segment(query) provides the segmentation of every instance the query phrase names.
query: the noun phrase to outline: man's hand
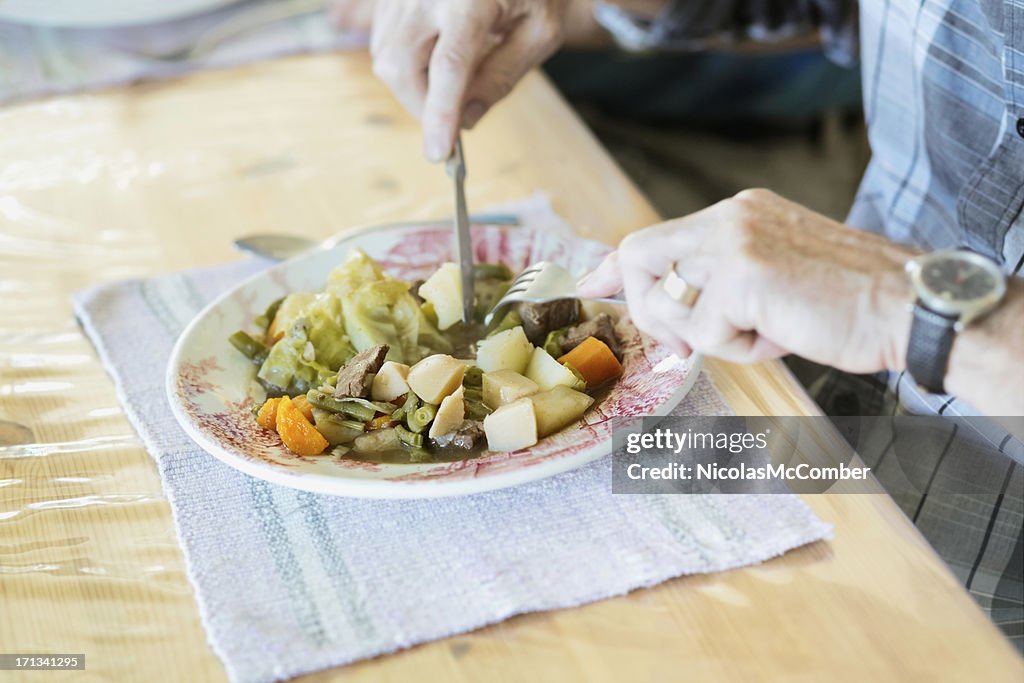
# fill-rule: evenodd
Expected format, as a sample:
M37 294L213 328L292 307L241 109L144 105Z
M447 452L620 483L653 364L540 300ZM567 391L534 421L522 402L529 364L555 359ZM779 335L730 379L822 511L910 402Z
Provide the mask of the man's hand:
M624 289L632 318L638 327L685 357L691 350L737 362L754 362L792 353L851 372L860 373L903 367L910 317L906 309L911 293L902 268L913 252L875 235L854 230L764 190L748 190L697 213L634 233L597 269L577 286L583 296L608 296ZM674 264L681 277L703 291L691 309L670 298L658 282Z
M571 0L377 0L372 22L371 49L375 73L389 86L404 106L423 122L425 154L430 161L441 161L449 156L459 127L470 128L530 70L551 55L562 42L564 16ZM356 6L365 6L365 0L335 0L333 12L346 29L345 18L359 16Z

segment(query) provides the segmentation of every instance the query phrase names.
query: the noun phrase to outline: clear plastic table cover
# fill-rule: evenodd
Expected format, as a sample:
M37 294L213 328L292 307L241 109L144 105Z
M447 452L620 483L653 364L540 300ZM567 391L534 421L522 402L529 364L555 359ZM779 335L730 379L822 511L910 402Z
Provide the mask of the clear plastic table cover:
M180 638L182 628L202 634L166 501L151 461L123 415L110 382L72 316L69 294L88 285L240 258L229 246L233 237L250 232L289 232L322 238L347 225L443 215L448 193L443 172L434 187L410 190L388 173L386 162L354 155L346 141L364 132L366 120L418 153L417 130L410 122L395 130L395 108L382 90L360 96L341 86L318 103L316 92L278 77L286 63L243 71L202 74L190 88L172 80L113 92L49 99L0 110L0 408L0 652L82 652L88 643L86 680L158 680L173 670L194 681L222 675L220 665L200 640ZM302 75L326 81L344 79L344 66L331 59L310 62ZM339 189L321 170L344 166L347 182ZM356 101L340 119L317 112L336 111L338 97ZM167 644L155 649L123 647L131 643Z
M0 652L87 653L86 668L75 680L224 680L223 668L206 646L167 506L153 464L121 412L113 387L71 314L70 293L100 281L136 277L238 259L229 243L242 233L277 232L323 238L346 227L450 215L448 177L422 160L419 128L372 76L367 55L294 58L106 92L36 101L0 110ZM834 496L808 500L820 517L836 525L835 543L803 549L766 566L713 578L695 578L577 610L532 615L385 659L345 667L345 680L406 680L423 672L451 680L476 680L517 663L525 674L558 671L575 678L671 677L682 664L698 662L694 675L750 678L812 670L861 677L900 670L908 662L930 662L952 678L967 679L983 665L991 678L1019 679L1020 662L885 496ZM549 188L556 208L580 234L613 241L657 217L538 75L531 77L470 136L470 205L481 206ZM722 370L715 379L736 410L803 413L809 406L777 370Z
M283 232L323 238L345 227L449 215L449 188L445 174L422 161L418 127L372 78L366 55L299 58L102 92L41 100L0 108L0 404L0 652L80 652L89 644L85 680L159 680L172 670L181 681L223 677L222 667L206 646L168 509L153 465L121 411L111 383L71 314L70 293L97 282L138 277L241 258L231 247L232 238L249 233ZM481 202L529 194L538 186L507 170L504 182L478 181L474 191ZM585 196L569 198L571 212L599 223L608 218ZM480 176L501 177L500 163L517 163L493 151L477 168ZM380 135L373 146L381 156L366 155L357 140L367 135ZM423 165L410 174L400 171L410 163Z

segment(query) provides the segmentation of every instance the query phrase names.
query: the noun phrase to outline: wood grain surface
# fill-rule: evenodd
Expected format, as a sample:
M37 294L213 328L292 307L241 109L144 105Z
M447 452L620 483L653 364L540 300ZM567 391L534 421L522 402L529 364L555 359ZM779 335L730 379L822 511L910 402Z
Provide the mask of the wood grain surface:
M230 241L247 232L285 232L321 238L356 225L450 214L448 180L442 168L422 161L418 128L373 77L365 54L295 58L99 93L39 101L0 110L0 416L0 508L0 652L85 652L88 670L68 680L224 681L223 667L208 648L156 469L120 410L113 386L72 318L68 295L87 284L236 260ZM807 503L836 529L833 541L814 544L756 567L674 581L583 607L516 617L501 624L307 678L312 681L727 680L1024 680L1024 662L980 612L889 498L880 494L805 496ZM470 208L544 191L580 234L611 242L659 217L542 77L534 73L467 138ZM810 414L816 409L779 363L747 368L708 363L718 387L740 414Z

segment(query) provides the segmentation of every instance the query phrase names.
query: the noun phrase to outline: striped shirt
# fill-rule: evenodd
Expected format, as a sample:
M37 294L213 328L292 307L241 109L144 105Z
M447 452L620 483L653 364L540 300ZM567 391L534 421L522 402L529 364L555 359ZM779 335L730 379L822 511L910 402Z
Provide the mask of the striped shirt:
M894 241L928 249L967 247L995 259L1009 276L1024 276L1024 0L921 0L915 3L893 0L781 0L670 0L655 20L644 20L607 3L597 3L596 18L628 49L695 49L737 40L770 40L820 30L827 55L842 63L861 63L864 110L872 156L847 221L852 226L886 235ZM952 437L938 447L931 478L956 477L958 469L990 468L992 492L953 501L921 498L908 514L981 604L1014 642L1024 651L1024 444L993 423L967 418L978 413L955 397L924 394L904 372L890 379L903 410L919 414L939 413L971 429L970 438L955 438L969 430L953 428ZM1007 456L998 460L972 458L971 440L981 438Z

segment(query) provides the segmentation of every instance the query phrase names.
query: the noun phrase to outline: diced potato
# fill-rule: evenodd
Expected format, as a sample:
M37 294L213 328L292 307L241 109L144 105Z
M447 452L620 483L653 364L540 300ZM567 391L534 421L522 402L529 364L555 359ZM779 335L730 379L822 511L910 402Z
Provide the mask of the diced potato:
M460 386L456 391L442 400L437 411L428 433L429 438L436 438L450 433L459 428L463 421L465 416L464 388Z
M374 401L392 401L410 391L407 379L410 369L408 365L391 361L386 361L374 377L371 388L371 395Z
M559 385L547 391L535 394L529 397L534 406L536 418L538 436L542 438L559 430L579 419L594 402L594 398L586 394L567 387Z
M466 366L464 362L443 354L436 354L423 359L417 363L409 370L406 380L410 389L421 399L426 402L437 405L447 396L453 393L461 386Z
M535 348L530 359L525 375L539 386L541 391L546 391L558 386L577 387L580 381L572 371L560 363L544 350L540 348Z
M418 292L421 297L432 305L437 319L438 329L445 330L463 319L463 310L461 276L461 270L457 264L449 262L441 265L435 273L420 286Z
M534 348L527 338L521 325L508 330L498 333L479 342L476 363L485 373L501 370L510 370L523 375L530 360L530 355Z
M529 398L523 398L503 406L484 418L483 425L489 449L496 451L513 451L532 446L538 442L537 426L534 405Z
M537 384L519 373L508 370L498 370L483 375L482 384L483 401L488 407L495 409L519 399L538 392L539 388Z

